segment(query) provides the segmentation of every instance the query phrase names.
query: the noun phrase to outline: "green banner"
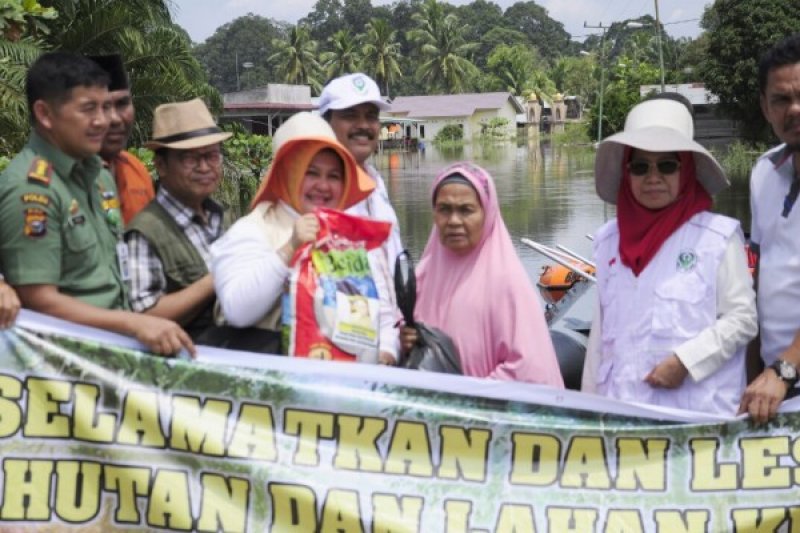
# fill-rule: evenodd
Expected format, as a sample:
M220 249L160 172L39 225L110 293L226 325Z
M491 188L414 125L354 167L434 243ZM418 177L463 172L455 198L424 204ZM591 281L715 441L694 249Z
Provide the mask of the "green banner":
M800 414L796 403L768 426L755 428L745 419L711 420L699 413L660 412L569 391L357 364L304 360L207 349L199 361L160 359L121 345L113 337L75 326L42 327L42 316L26 313L16 328L0 333L0 453L2 457L0 528L58 531L68 528L109 531L419 532L724 532L800 532Z

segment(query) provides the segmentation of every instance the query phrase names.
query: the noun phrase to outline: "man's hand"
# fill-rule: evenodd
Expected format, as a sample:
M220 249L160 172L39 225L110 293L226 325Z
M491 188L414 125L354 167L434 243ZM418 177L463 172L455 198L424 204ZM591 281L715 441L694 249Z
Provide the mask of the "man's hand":
M131 334L134 336L152 352L161 355L169 356L177 354L182 348L186 348L193 358L196 354L196 349L189 335L176 323L170 320L150 315L130 313L131 317Z
M778 408L788 392L788 385L770 368L766 368L746 389L742 397L738 413L748 413L756 424L763 424L776 415Z
M319 221L314 213L307 213L298 218L294 223L293 232L291 239L291 244L293 251L308 242L314 242L318 233L320 228Z
M21 306L20 301L16 292L12 287L3 281L0 281L0 329L5 329L11 327L14 323Z
M663 388L674 389L680 386L688 375L688 371L684 365L674 353L659 362L643 380L654 388Z

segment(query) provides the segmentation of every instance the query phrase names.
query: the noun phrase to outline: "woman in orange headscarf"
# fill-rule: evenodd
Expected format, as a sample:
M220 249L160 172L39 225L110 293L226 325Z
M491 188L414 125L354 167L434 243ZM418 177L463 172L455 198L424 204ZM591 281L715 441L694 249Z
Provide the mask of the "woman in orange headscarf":
M345 210L368 196L375 184L361 169L347 149L337 141L333 130L321 117L304 112L293 116L277 130L273 138L274 159L254 199L252 212L236 222L228 232L212 246L212 271L217 295L226 321L233 326L241 328L253 326L271 331L278 337L281 326L281 297L290 274L289 264L296 250L307 242L313 242L320 228L314 209L318 207ZM396 361L397 343L393 309L387 281L381 272L375 272L375 280L381 299L380 361L390 363Z

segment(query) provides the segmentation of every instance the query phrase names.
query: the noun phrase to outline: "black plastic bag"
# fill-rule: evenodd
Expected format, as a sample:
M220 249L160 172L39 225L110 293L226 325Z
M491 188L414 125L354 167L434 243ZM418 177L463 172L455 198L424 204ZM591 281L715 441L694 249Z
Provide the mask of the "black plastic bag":
M404 251L397 257L394 274L395 288L398 306L403 316L406 326L414 328L417 332L418 338L417 342L410 352L401 357L399 366L406 368L443 373L462 374L458 351L451 338L445 333L440 330L415 321L413 316L416 300L416 281L413 263L408 252Z

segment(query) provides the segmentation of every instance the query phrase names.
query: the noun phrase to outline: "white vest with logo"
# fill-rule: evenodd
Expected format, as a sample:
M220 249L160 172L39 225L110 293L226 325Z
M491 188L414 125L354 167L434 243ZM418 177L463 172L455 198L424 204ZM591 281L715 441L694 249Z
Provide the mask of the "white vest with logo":
M601 353L596 375L598 393L618 399L698 411L732 415L736 413L745 384L745 347L740 348L734 356L708 378L696 383L689 375L678 389L653 388L642 380L652 369L679 346L713 324L717 318L717 275L730 238L740 228L737 220L703 211L695 215L668 238L637 278L619 259L619 234L616 220L611 221L600 229L595 239L595 259L597 263L598 290L602 309Z

